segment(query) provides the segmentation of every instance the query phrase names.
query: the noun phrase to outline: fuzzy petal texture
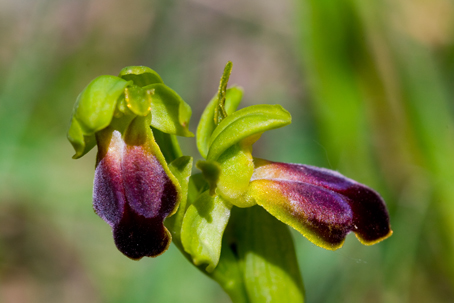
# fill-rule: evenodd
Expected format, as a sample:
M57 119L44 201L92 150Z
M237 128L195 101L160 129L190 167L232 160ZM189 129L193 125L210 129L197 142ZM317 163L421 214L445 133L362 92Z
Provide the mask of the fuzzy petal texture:
M99 151L94 183L93 203L96 213L112 227L115 243L118 249L124 254L132 259L139 259L145 256L152 257L158 256L167 249L171 241L171 236L163 223L166 217L174 213L177 207L179 198L179 184L166 166L165 161L154 140L150 129L146 125L145 118L137 117L128 128L123 136L118 130L106 129L97 134Z
M345 177L335 171L306 165L281 163L254 158L255 168L248 195L274 216L297 230L318 246L333 250L341 247L347 234L352 231L363 244L372 245L388 237L392 234L390 227L388 213L383 199L374 191L368 187Z

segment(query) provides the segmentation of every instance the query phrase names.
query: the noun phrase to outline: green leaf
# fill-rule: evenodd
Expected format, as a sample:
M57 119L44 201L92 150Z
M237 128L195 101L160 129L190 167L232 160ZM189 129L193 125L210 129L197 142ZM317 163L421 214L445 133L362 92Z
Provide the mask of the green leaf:
M197 130L197 146L200 153L202 157L206 158L208 153L208 142L216 126L214 119L215 110L217 106L218 102L218 96L216 95L209 103L205 109L201 117ZM225 110L228 115L232 114L237 108L242 98L243 94L243 88L235 86L227 89L225 97Z
M223 234L229 219L232 205L218 196L213 197L206 191L191 205L188 208L184 216L181 234L182 243L185 250L192 258L195 265L207 264L206 271L211 273L218 264L221 252Z
M148 67L144 66L131 66L123 68L120 72L119 77L128 81L133 81L134 85L142 87L152 84L159 83L163 83L161 77L153 70Z
M243 274L237 254L236 245L232 239L232 232L231 223L229 223L225 231L222 242L221 255L218 264L213 272L207 274L213 279L224 289L234 303L248 303L250 302L246 291Z
M112 119L118 99L123 93L126 86L130 84L129 82L117 77L108 75L104 75L93 80L82 92L78 97L73 112L73 117L75 117L79 123L81 131L85 135L91 135L109 125Z
M235 208L232 212L232 221L236 243L236 247L240 261L240 266L243 271L246 290L251 303L274 302L299 303L304 302L304 288L296 256L292 237L287 226L273 217L260 207L254 205L254 207L243 209Z
M96 144L96 139L94 134L89 136L85 136L82 131L79 124L75 118L72 118L70 126L67 133L67 137L76 152L73 156L74 159L80 158L92 149Z
M125 88L125 96L124 98L126 102L127 107L135 114L139 116L146 116L150 112L151 106L151 91L143 89L137 86L132 86Z
M188 137L193 137L194 135L188 130L188 126L192 111L189 105L185 102L182 99L178 94L168 87L163 84L152 84L143 88L152 92L151 103L151 107L152 117L151 126L164 132L170 134Z
M225 151L234 144L246 139L251 141L247 143L252 145L259 136L265 131L285 126L291 123L291 116L281 105L254 105L235 112L223 120L216 128L211 136L209 143L208 160L215 160Z
M180 185L181 189L181 198L178 211L172 216L167 218L165 222L166 227L169 229L173 237L173 241L181 242L180 236L183 219L187 207L186 202L187 204L188 189L189 179L191 175L193 161L192 157L186 156L182 156L169 164L169 168L172 173L178 181Z

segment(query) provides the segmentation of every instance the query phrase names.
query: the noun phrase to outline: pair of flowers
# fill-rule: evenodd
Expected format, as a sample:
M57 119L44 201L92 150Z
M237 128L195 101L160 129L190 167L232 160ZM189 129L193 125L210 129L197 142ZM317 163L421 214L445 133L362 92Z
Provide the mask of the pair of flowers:
M194 136L187 128L191 113L190 107L172 90L165 85L157 73L147 67L129 67L122 70L119 77L101 76L92 81L79 96L75 106L68 136L76 151L74 158L81 157L97 144L98 152L94 183L93 204L96 213L112 227L115 243L119 250L131 259L139 259L145 256L155 257L165 251L172 240L190 256L196 265L207 264L206 271L211 273L219 262L223 235L233 207L248 208L258 204L277 219L294 228L315 244L327 249L336 249L342 246L348 232L354 232L363 244L373 244L391 235L388 214L383 200L375 191L336 172L307 165L280 163L254 158L252 154L252 146L265 131L285 126L291 122L291 115L279 105L256 105L237 110L243 91L237 87L226 88L231 68L229 62L221 80L219 91L205 109L197 129L197 146L205 161L198 161L197 166L203 173L191 176L192 158L182 156L175 135Z

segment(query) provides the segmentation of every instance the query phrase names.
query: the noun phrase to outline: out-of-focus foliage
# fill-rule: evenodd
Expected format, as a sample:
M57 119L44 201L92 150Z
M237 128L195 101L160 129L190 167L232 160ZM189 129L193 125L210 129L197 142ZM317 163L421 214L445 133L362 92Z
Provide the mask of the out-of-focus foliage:
M291 126L264 134L254 147L254 156L286 162L303 163L327 167L375 188L387 200L394 236L372 247L365 247L349 237L341 251L331 252L317 247L294 232L308 302L450 302L454 296L454 106L454 52L453 48L454 3L449 0L346 1L312 0L277 1L139 0L125 1L0 0L0 71L0 303L44 302L229 302L228 296L215 283L193 268L174 247L157 259L129 260L116 250L108 227L92 212L91 195L95 157L93 150L77 162L71 159L73 152L65 137L74 100L86 84L100 74L116 75L123 66L148 65L194 109L190 129L193 133L201 113L217 88L219 75L228 59L235 65L229 82L244 87L243 107L255 104L282 104L293 116ZM183 154L198 154L194 138L182 138Z
M324 1L308 0L300 5L301 19L298 27L301 31L300 50L304 60L305 74L310 86L310 98L320 140L332 165L348 175L358 178L382 192L390 210L394 236L381 245L367 250L358 262L364 264L358 273L344 267L337 274L336 279L349 284L338 283L322 301L330 301L340 297L349 302L369 301L371 294L377 302L447 302L454 297L454 185L454 134L452 77L454 71L452 66L454 17L454 2L441 0L431 1L377 1L367 4L362 1ZM375 261L368 261L374 255Z

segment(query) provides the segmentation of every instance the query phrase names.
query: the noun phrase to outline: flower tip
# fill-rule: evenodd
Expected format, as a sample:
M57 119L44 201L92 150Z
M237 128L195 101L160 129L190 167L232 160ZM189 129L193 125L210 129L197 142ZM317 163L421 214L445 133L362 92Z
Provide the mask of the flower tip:
M289 225L299 232L305 237L313 244L319 247L326 249L326 250L335 251L343 247L343 246L345 242L345 238L339 240L339 241L335 242L331 242L327 241L327 239L321 237L315 233L312 233L308 232L308 229L302 229L298 226Z
M184 128L185 126L185 131L183 135L185 137L195 137L194 133L193 133L190 131L186 129L186 125L183 125Z
M390 229L388 233L386 235L382 236L379 238L371 240L367 240L361 237L359 234L355 233L355 235L360 242L361 244L369 246L376 244L384 240L385 240L391 236L392 236L393 233L394 232Z
M114 240L117 247L124 255L134 260L139 260L144 257L156 257L165 252L168 248L172 238L170 232L164 226L161 218L146 218L137 214L128 207L121 221L113 230Z

